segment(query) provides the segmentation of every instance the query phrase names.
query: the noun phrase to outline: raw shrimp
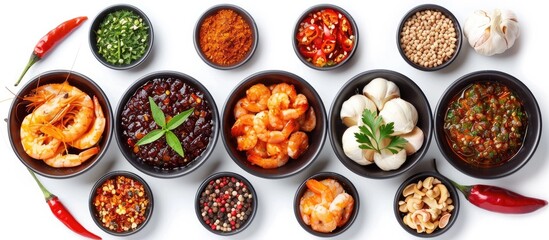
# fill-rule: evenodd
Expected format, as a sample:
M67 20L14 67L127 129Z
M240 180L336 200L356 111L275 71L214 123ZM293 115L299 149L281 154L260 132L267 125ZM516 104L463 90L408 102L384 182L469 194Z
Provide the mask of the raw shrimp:
M73 167L78 166L89 159L95 155L99 152L99 147L93 147L83 151L78 154L68 154L66 149L62 145L58 150L55 156L43 160L46 164L52 167L58 168L67 167Z
M103 113L101 106L96 96L93 97L94 108L94 112L95 118L92 125L90 129L80 137L74 141L69 143L69 145L78 149L84 149L89 148L98 143L104 131L106 120Z
M298 131L291 134L288 140L288 145L287 150L288 154L292 159L296 159L307 150L309 146L308 137L306 133L299 131Z
M282 118L285 120L296 119L303 115L307 110L309 107L308 101L306 96L302 94L298 94L294 101L292 103L290 108L282 110Z
M23 120L21 125L20 132L21 141L24 151L31 157L37 159L43 159L53 157L61 144L61 141L50 136L46 136L39 131L41 124L34 122L34 114L32 113L26 116Z
M315 113L314 108L310 107L309 108L306 113L301 116L297 119L299 123L300 127L300 130L307 132L310 132L315 129L316 125L316 117Z
M62 116L58 116L60 124L51 124L43 126L40 130L46 134L54 137L64 142L70 142L76 140L86 132L92 124L92 121L94 117L93 102L88 95L84 95L73 102L68 104L67 106L70 110Z
M269 121L268 116L268 111L263 111L256 114L253 121L254 125L254 129L257 135L260 140L269 143L279 143L287 139L290 134L295 131L299 128L297 121L291 120L286 123L283 129L279 131L277 130L272 131L268 130Z
M287 95L292 102L296 99L297 93L297 92L294 85L286 83L278 83L272 90L272 94L281 93L283 93Z
M337 220L336 216L329 211L328 207L325 206L320 204L316 204L311 214L311 224L310 224L313 230L321 232L327 233L331 232L337 228Z
M349 219L351 215L354 208L354 200L352 196L347 193L339 193L334 199L331 203L329 209L329 210L335 217L337 222L337 226L343 226Z
M254 120L255 115L251 114L247 114L240 116L233 125L231 129L231 135L237 138L237 148L239 151L252 149L257 143L258 139L253 126Z
M250 112L244 108L243 107L242 105L245 100L245 98L243 98L238 101L237 102L234 108L234 112L233 110L235 120L236 120L242 116L246 114L249 114Z
M263 84L256 84L246 90L246 98L242 103L242 107L247 110L253 112L259 112L267 109L267 103L270 96L272 92Z

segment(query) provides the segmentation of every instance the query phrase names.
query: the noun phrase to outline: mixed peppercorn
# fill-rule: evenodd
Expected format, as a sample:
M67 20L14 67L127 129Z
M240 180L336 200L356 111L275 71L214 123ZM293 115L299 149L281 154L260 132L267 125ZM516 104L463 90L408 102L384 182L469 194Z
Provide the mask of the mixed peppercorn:
M150 201L144 186L141 182L129 177L118 175L118 176L108 179L100 186L96 189L96 193L93 202L96 211L95 214L101 223L103 227L117 233L128 232L136 229L147 220L147 210L149 207Z
M243 227L250 218L253 212L254 204L255 200L251 191L245 182L234 177L224 176L215 179L208 182L207 186L201 191L199 202L200 215L205 224L209 226L213 231L228 232L234 231Z

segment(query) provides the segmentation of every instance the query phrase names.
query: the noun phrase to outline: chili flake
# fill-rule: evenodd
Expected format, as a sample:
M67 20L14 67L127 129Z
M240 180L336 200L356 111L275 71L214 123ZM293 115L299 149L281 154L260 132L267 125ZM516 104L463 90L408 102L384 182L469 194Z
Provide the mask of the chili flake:
M147 217L146 213L149 206L149 198L142 183L132 178L119 175L113 178L108 179L100 186L96 190L96 195L93 201L96 211L96 215L104 227L114 232L118 233L131 231L136 229L145 221Z
M464 90L456 95L449 104L444 121L444 128L446 132L447 140L452 148L464 161L475 166L484 167L491 167L500 165L506 162L515 155L522 146L528 121L527 116L520 100L513 91L506 86L496 82L478 82L469 86Z

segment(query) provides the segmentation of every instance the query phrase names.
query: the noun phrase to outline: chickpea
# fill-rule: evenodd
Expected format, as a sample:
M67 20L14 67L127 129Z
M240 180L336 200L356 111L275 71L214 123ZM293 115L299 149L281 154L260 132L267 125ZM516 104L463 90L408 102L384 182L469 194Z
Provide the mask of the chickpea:
M416 13L406 20L400 32L400 44L405 56L412 62L421 66L431 68L436 67L446 62L455 54L457 45L456 31L455 26L452 20L439 11L433 10L423 10Z

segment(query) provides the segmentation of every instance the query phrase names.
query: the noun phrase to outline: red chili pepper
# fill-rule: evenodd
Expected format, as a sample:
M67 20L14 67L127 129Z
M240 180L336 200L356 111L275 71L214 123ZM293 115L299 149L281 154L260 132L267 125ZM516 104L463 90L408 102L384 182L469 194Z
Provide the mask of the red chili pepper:
M19 79L16 81L15 86L17 86L25 74L32 65L41 59L55 46L71 32L79 26L88 19L86 16L81 16L66 21L62 23L55 28L50 31L38 41L30 58Z
M39 186L43 193L47 203L49 206L53 214L63 223L70 229L76 233L82 236L87 237L93 239L100 239L102 238L90 232L83 227L65 207L55 194L53 194L48 191L37 178L35 174L29 169L28 170L31 174Z

